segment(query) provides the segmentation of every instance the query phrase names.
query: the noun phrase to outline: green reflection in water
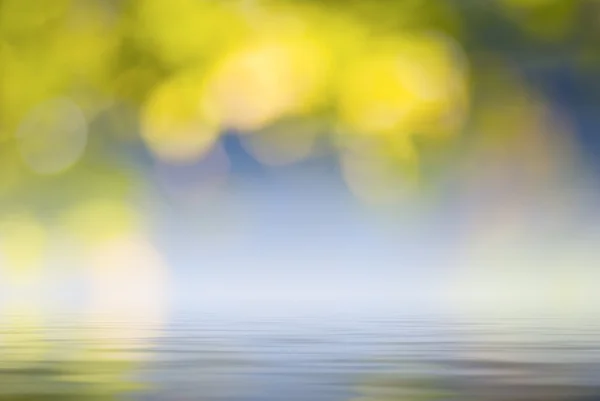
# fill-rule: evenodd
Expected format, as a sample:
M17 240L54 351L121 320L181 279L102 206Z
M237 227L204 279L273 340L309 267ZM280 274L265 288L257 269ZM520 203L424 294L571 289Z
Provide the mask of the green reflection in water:
M120 399L123 395L147 390L148 386L135 376L143 366L143 362L146 356L141 350L148 348L116 336L102 338L102 331L95 331L93 327L86 326L51 329L30 320L16 319L9 319L0 326L0 400L109 400Z

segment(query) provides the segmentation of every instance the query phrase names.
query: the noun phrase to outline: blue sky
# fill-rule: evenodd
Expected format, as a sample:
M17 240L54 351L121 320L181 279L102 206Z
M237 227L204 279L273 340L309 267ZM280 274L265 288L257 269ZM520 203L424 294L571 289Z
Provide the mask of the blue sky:
M168 196L160 203L156 228L159 244L165 251L174 273L173 293L176 308L210 308L220 303L235 307L242 303L253 303L257 308L302 305L359 308L373 306L389 308L410 309L431 307L423 299L424 294L435 290L447 269L440 268L439 259L445 245L439 241L441 225L436 229L412 206L406 204L393 210L373 210L360 203L345 187L334 159L324 157L289 167L266 169L257 164L235 143L226 143L227 153L231 161L230 180L216 198L206 204L189 206L183 200Z

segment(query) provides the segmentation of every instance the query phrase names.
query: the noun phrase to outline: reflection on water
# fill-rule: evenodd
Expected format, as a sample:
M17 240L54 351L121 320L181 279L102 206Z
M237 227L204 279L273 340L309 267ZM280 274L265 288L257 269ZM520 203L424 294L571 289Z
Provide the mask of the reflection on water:
M591 324L567 324L561 320L503 320L470 322L444 318L393 318L377 319L300 317L240 319L199 316L179 318L162 327L128 321L59 319L43 324L34 320L27 321L13 316L2 319L0 330L0 400L262 400L351 400L355 401L436 400L600 400L600 350L598 343L600 328Z

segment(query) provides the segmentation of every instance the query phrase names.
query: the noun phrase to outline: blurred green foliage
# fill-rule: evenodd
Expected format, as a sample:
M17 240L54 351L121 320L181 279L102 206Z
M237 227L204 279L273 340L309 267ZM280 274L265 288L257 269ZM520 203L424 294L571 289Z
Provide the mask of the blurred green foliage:
M0 207L5 216L28 214L62 224L73 209L100 197L108 202L129 203L133 193L153 180L151 165L161 163L177 165L195 163L215 150L223 133L236 133L250 154L269 167L298 162L327 153L338 159L348 188L360 198L373 203L395 201L427 183L440 172L462 168L474 148L500 154L511 143L537 144L524 150L534 170L553 171L554 143L537 140L538 132L548 129L564 143L570 139L569 125L559 117L550 122L556 108L523 71L529 69L544 71L564 64L584 74L599 70L600 4L592 0L497 0L491 1L379 0L375 1L209 0L154 0L142 1L58 0L54 1L0 0Z

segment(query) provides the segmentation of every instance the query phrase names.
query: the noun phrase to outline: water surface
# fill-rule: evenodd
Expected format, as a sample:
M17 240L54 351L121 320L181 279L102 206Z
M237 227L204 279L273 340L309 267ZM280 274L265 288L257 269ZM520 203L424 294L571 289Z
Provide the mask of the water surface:
M228 400L243 401L443 400L600 400L600 329L590 323L566 324L563 320L543 319L484 319L472 320L435 317L354 317L328 316L227 317L215 315L193 315L174 318L166 325L126 321L58 319L42 324L17 318L5 319L0 327L0 400Z

